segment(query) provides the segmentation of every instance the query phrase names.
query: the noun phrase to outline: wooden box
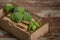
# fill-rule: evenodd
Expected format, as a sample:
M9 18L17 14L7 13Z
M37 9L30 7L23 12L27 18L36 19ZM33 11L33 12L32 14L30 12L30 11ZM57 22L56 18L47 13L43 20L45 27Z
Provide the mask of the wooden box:
M11 21L12 25L11 25L6 21L4 19L5 16L4 15L1 19L0 17L0 28L1 28L10 33L17 38L23 40L36 40L41 36L43 36L48 32L49 24L46 19L43 18L38 16L35 14L31 13L32 17L38 22L40 22L38 23L42 26L38 28L35 32L31 33L27 31L26 31L21 28L17 26L12 22Z

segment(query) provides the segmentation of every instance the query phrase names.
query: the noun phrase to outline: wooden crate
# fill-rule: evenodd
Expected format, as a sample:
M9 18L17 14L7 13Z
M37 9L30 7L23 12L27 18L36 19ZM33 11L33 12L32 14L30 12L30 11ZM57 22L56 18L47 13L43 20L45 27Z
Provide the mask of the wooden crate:
M26 31L21 28L17 26L12 22L10 22L14 25L10 25L6 20L5 22L4 17L5 17L7 16L3 16L1 19L0 17L0 28L1 28L15 36L17 38L23 40L37 40L38 37L39 39L39 37L44 35L48 32L49 24L46 19L43 18L38 16L35 14L31 13L32 17L42 26L38 28L35 32L31 33L27 31Z

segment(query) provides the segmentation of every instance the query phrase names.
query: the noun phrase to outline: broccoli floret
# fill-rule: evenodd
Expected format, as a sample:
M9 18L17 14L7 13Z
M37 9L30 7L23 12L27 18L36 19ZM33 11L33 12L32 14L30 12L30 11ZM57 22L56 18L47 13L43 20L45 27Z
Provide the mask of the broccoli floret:
M23 15L23 20L30 22L32 19L31 15L27 12L24 12Z
M35 21L32 21L29 25L29 30L33 32L39 27L39 23Z
M11 4L7 4L4 8L5 11L9 12L13 10L14 8L15 7Z
M24 16L18 13L13 13L10 17L11 20L15 22L21 22L23 17Z
M18 12L18 13L22 14L25 10L23 7L19 6L20 7L16 7L14 10L14 12Z

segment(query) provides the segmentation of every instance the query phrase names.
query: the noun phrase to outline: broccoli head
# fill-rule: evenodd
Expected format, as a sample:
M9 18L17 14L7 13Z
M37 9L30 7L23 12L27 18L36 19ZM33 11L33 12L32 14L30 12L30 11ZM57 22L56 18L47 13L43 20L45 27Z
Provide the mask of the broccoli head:
M33 32L39 27L39 23L35 21L32 21L29 25L29 30Z
M13 10L14 8L15 7L11 4L7 4L4 8L5 11L9 12Z
M23 14L23 20L26 21L30 22L32 20L32 16L29 14L31 13L25 12Z
M11 13L10 19L15 22L21 22L23 17L21 14L17 13L13 13L12 15Z
M24 7L18 6L20 7L16 7L14 10L14 12L17 12L21 14L25 11Z

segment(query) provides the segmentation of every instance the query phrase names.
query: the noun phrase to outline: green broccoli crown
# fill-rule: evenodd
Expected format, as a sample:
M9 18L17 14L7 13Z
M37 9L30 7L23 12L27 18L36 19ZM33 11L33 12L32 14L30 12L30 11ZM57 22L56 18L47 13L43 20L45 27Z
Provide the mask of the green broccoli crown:
M16 7L14 10L14 12L19 12L21 14L25 11L24 7L18 6L20 7Z
M21 22L23 17L21 14L17 13L13 13L10 17L11 20L15 22Z
M15 7L11 4L7 4L4 8L4 10L8 12L13 10L14 8Z
M30 21L32 20L32 16L29 14L31 13L25 12L23 14L23 20L31 22Z
M35 21L32 21L29 25L29 30L33 32L39 27L39 23Z

